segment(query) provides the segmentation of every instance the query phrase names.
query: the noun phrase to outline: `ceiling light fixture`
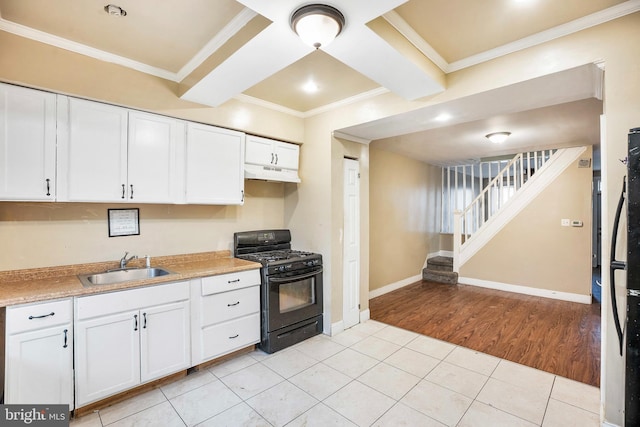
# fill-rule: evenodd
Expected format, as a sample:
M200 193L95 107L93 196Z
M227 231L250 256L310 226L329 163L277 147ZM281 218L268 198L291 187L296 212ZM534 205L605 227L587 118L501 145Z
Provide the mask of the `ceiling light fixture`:
M486 135L486 139L487 138L493 143L498 144L504 142L511 134L511 132L493 132L495 133L490 133Z
M314 47L317 49L327 45L339 35L345 23L345 19L341 12L335 8L331 6L320 4L311 4L302 7L293 12L290 21L291 27L294 31L305 43Z
M313 81L312 80L308 80L302 87L304 92L305 91L307 93L316 93L319 89L318 85Z
M123 17L127 15L127 11L118 6L111 4L107 4L109 5L104 6L104 9L109 15L114 16L121 16Z

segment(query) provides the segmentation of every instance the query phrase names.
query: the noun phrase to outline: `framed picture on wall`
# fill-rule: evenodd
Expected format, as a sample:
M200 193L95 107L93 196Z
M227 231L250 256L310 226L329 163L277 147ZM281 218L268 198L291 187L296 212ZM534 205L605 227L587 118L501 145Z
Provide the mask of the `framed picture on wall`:
M109 237L115 237L136 235L140 235L139 208L129 208L127 209L108 209L108 221Z

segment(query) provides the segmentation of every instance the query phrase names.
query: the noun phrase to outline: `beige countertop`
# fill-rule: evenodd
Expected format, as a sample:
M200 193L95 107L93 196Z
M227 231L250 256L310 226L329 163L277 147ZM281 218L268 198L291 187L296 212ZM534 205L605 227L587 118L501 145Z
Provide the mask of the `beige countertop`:
M148 279L131 281L106 285L84 286L77 277L78 274L95 273L118 268L118 261L61 266L23 270L0 271L0 307L18 304L28 303L61 298L94 294L171 282L176 282L196 278L261 268L261 264L231 257L230 251L211 252L150 258L152 267L160 267L171 270L174 274ZM144 258L129 263L128 268L144 267Z

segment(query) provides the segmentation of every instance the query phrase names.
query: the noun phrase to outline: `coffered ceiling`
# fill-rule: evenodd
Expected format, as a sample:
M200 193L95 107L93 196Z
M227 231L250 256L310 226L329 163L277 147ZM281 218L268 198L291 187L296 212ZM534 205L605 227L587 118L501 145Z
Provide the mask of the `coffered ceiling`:
M370 0L332 0L324 2L342 10L347 21L343 33L325 49L316 50L303 46L288 26L288 16L306 1L298 0L111 0L126 11L126 16L112 16L104 11L107 0L0 0L0 29L185 84L185 98L216 106L235 96L304 117L353 98L391 91L409 99L446 89L430 76L424 65L429 60L446 73L464 68L507 53L640 10L640 0L482 0L377 0L373 9ZM380 28L396 32L421 58L405 56L406 49L398 49L387 42ZM225 95L209 100L208 89L220 84L216 76L222 76ZM315 92L304 91L310 85L315 86ZM394 60L384 62L385 55Z

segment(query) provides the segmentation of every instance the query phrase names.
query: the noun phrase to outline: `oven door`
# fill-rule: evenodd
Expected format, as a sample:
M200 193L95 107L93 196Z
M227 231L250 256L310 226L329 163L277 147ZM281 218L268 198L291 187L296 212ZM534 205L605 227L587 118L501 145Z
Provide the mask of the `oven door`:
M323 289L322 267L315 268L285 275L272 275L267 278L268 295L266 319L268 323L266 330L270 332L319 315L323 312Z

